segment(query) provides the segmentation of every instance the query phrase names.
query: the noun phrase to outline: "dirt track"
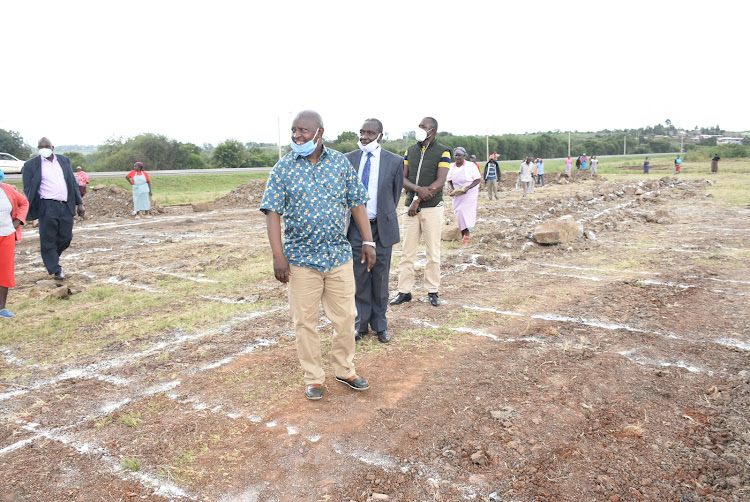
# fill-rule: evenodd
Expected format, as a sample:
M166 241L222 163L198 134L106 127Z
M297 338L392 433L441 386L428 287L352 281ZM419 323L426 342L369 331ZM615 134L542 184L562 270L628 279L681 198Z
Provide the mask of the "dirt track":
M748 310L750 248L749 209L723 208L705 195L706 181L686 182L669 178L637 184L582 178L571 184L549 184L522 202L519 192L506 190L495 203L480 196L479 221L470 246L444 241L440 308L430 307L420 283L413 302L388 310L393 342L382 346L373 335L358 343L357 370L373 384L369 391L355 394L329 376L323 401L306 401L283 287L273 279L263 217L252 197L217 204L214 211L195 213L189 208L166 208L164 214L148 220L98 217L81 224L62 263L70 273L71 300L48 300L34 231L29 229L17 255L17 289L11 291L10 305L43 300L49 307L47 326L76 309L101 309L109 314L78 327L64 343L94 344L78 355L40 342L18 340L0 348L0 458L1 500L218 500L222 501L697 500L750 500L750 394ZM172 317L207 306L235 309L216 321L200 317L193 328L166 327L132 337L98 336L116 324L124 331L138 324L139 315ZM597 237L543 248L527 238L536 223L570 213ZM181 296L146 313L125 308L115 311L92 295L103 288L132 292L132 304L182 286ZM231 272L255 261L265 268L250 285L234 286ZM123 471L122 458L137 459L139 472ZM17 318L1 325L4 331L25 322L23 306ZM330 325L321 313L321 332L326 346L330 338ZM92 294L90 304L73 303L78 295Z

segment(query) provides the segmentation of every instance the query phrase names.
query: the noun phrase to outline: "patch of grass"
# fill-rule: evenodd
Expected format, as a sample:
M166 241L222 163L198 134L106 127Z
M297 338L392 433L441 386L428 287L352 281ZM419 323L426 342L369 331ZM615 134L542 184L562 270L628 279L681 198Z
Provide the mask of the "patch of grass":
M264 171L245 173L186 175L173 176L167 175L160 175L158 171L149 171L154 199L158 205L174 205L210 201L223 196L239 186L248 182L253 179L267 179L269 173ZM124 179L125 173L124 171L121 178L92 178L91 184L115 185L128 191L132 190L131 185Z
M134 458L130 457L123 457L121 461L121 465L124 470L130 472L138 472L140 468L138 461Z
M95 422L95 428L98 430L102 429L113 422L114 418L112 414L109 414L105 417L103 417Z
M128 427L134 428L141 424L141 412L132 412L131 413L120 416L119 421L123 424Z
M196 455L191 451L186 451L174 459L173 464L174 466L178 467L193 463L195 459Z

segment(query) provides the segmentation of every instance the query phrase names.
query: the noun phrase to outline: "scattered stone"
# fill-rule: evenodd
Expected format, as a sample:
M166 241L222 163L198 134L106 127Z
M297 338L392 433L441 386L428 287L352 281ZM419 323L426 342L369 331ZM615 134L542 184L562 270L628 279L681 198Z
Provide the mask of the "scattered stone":
M66 286L61 286L54 289L50 292L49 297L53 298L64 299L68 297L70 293L68 287Z
M486 457L482 451L477 451L470 456L471 461L475 464L479 465L483 465L486 461Z
M512 407L506 406L499 410L491 410L490 413L491 417L496 420L503 421L509 420L515 417L517 411Z
M203 202L201 203L192 203L191 206L193 211L196 212L207 212L211 210L213 205L207 202Z
M374 492L371 497L371 500L375 501L377 500L381 500L385 501L390 500L390 499L389 495Z
M653 223L662 224L669 224L673 223L674 214L665 209L660 209L652 213L646 214L646 221Z
M584 236L589 240L596 240L596 236L594 232L590 230L586 230L585 232L584 230Z
M36 281L36 285L42 288L43 288L49 289L54 288L58 286L58 282L52 279L44 279L42 280Z
M441 239L444 241L456 241L462 238L461 232L456 223L451 223L443 227L441 234Z
M583 227L581 223L575 221L571 215L566 215L556 219L542 223L534 229L533 235L533 239L540 244L555 244L571 242L583 235Z
M420 435L420 432L417 430L410 430L408 434L408 436L412 439L418 439Z

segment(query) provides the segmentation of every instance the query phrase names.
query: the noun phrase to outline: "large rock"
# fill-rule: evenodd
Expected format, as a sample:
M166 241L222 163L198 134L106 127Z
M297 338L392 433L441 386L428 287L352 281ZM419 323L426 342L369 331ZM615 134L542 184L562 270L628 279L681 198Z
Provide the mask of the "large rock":
M443 227L441 235L441 239L444 241L456 241L461 239L462 235L460 230L455 222L453 222Z
M581 223L577 222L569 214L556 219L539 224L534 230L533 235L534 240L541 244L555 244L571 242L583 235L583 227Z

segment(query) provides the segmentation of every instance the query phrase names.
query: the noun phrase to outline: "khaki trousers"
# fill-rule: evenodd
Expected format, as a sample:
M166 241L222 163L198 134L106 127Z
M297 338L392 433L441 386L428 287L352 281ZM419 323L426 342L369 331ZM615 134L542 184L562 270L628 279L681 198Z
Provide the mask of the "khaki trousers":
M354 335L354 324L356 315L355 298L355 284L353 272L353 261L343 265L332 269L327 274L310 268L290 265L291 273L288 290L288 295L292 319L295 327L297 352L303 370L306 384L323 384L325 380L325 373L322 367L322 357L320 339L318 333L319 307L322 301L323 309L334 328L331 351L331 359L336 377L347 378L356 375L353 362L355 346Z
M425 268L424 279L425 288L428 293L437 293L440 285L440 249L443 220L444 206L424 208L413 217L406 215L404 222L404 237L402 243L402 255L399 270L398 291L402 293L411 293L414 287L415 279L414 265L421 236L424 235L426 247L427 263Z
M522 181L521 184L523 188L523 197L526 197L526 195L533 192L533 181Z
M493 180L487 180L486 182L488 194L488 199L490 200L494 200L492 199L498 200L497 180L495 179Z

